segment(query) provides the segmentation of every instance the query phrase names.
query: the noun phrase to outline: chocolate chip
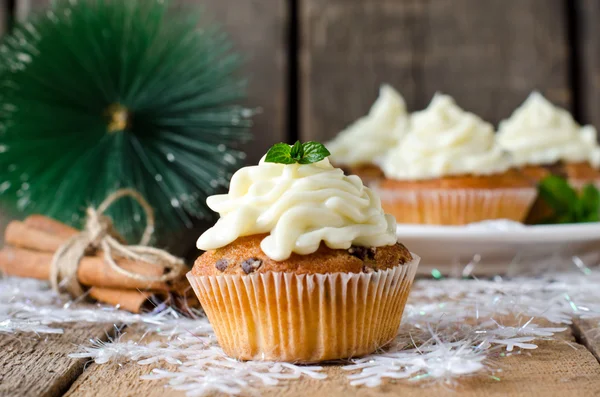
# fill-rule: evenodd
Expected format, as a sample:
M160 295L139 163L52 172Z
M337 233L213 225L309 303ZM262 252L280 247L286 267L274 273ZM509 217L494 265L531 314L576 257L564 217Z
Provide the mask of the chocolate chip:
M376 249L375 247L374 247L351 246L348 250L349 254L358 258L364 261L366 259L371 259L371 260L375 259Z
M356 246L351 246L348 250L349 254L363 260L366 258L367 254L367 249L366 247Z
M257 270L262 264L262 260L257 258L250 258L242 262L241 266L243 270L246 274L249 274Z
M367 257L374 260L376 255L376 251L377 251L376 247L369 247L367 253Z
M228 265L228 261L225 259L220 259L215 263L215 267L220 271L223 272L227 269Z

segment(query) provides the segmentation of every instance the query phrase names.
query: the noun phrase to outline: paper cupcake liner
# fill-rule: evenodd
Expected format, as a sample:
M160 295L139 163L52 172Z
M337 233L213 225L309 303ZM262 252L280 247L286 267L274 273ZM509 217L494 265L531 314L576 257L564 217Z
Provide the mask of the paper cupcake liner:
M292 273L272 272L248 275L194 276L190 271L187 276L202 305L213 327L220 345L227 354L238 359L298 362L314 362L369 354L395 338L420 258L413 255L414 259L410 262L387 270L370 273L342 273L299 275Z
M416 190L384 189L375 187L376 192L380 195L384 211L395 216L399 223L451 225L460 225L492 219L506 219L523 222L537 195L536 188L478 189L420 189Z

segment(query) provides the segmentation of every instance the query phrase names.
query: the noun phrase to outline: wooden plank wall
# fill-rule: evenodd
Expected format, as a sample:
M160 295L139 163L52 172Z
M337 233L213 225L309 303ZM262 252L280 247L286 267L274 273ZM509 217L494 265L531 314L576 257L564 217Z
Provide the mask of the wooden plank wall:
M555 102L572 110L581 122L591 122L600 127L600 55L596 22L600 13L600 3L596 0L452 0L244 0L175 0L176 3L199 3L230 32L236 46L246 57L244 73L250 80L248 105L263 110L256 118L254 132L256 139L247 149L250 162L255 162L271 143L298 138L327 140L346 125L366 112L376 96L379 85L384 82L392 83L404 96L411 110L424 108L435 91L441 91L454 96L460 105L494 123L507 116L522 102L531 90L538 89ZM48 4L51 0L13 0L15 17L22 19L31 11ZM0 13L6 10L9 0L0 0L6 7L0 7Z
M576 73L577 78L575 82L574 90L578 91L579 97L582 122L591 123L600 129L600 29L598 22L600 15L600 1L594 0L577 0L573 2L575 10L574 20L575 19L574 40L576 55L575 59Z
M247 103L248 107L257 108L258 113L254 119L254 142L248 144L247 152L249 163L256 163L273 143L287 140L287 85L288 51L286 35L289 23L289 9L285 1L273 0L252 0L236 1L234 7L232 1L214 0L203 0L199 3L206 7L207 12L213 16L231 36L237 48L245 58L243 72L249 82ZM199 2L196 0L185 0L189 2Z
M459 105L494 123L507 116L521 103L532 89L538 89L555 102L570 108L571 102L567 15L566 3L561 0L524 0L516 1L494 0L430 0L357 0L301 0L301 65L300 84L302 95L302 136L308 139L330 138L344 126L366 112L376 96L379 85L388 81L403 94L410 109L415 110L425 107L434 93L440 91L454 96Z

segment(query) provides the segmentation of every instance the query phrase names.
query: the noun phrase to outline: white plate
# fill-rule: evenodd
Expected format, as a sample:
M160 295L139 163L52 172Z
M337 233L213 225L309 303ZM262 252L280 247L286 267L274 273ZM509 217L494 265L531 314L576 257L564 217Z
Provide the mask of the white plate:
M506 273L510 270L519 272L535 270L557 270L557 267L594 265L600 260L600 223L526 226L518 223L504 220L497 220L462 226L448 226L400 224L397 228L398 239L410 249L421 256L420 273L428 273L437 268L442 274L465 275L465 267L474 274L489 275Z

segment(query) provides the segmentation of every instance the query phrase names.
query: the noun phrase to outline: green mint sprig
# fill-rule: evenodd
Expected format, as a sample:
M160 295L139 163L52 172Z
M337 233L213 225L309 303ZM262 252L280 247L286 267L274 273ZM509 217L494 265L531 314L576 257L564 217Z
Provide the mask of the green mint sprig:
M318 142L310 141L303 143L297 141L293 146L283 143L278 143L272 146L268 151L264 162L284 164L293 164L297 163L302 164L311 164L322 160L330 155L330 152L326 149L324 145Z
M576 190L563 178L553 175L543 179L538 186L539 195L553 211L553 215L542 222L545 223L559 223L557 224L596 222L600 221L600 191L592 184L585 185L580 193Z

